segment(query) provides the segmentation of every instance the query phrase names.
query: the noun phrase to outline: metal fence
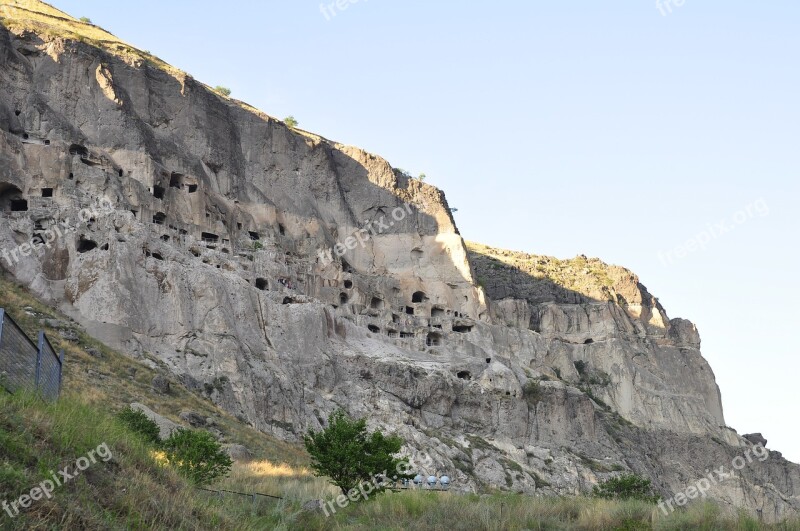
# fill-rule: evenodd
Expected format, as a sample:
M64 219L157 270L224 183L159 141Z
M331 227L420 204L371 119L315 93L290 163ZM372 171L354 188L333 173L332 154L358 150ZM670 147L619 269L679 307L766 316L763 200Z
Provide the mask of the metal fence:
M64 353L57 354L44 333L39 331L37 343L31 340L4 309L0 308L0 386L4 387L8 392L13 393L21 389L33 391L40 393L42 397L48 400L56 400L60 394Z

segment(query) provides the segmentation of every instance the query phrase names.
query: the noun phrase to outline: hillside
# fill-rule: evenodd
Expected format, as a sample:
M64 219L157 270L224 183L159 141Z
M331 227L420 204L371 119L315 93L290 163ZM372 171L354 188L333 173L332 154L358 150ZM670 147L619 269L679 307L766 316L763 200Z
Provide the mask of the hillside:
M44 319L51 334L79 338L70 348L68 381L94 405L140 401L174 420L187 410L212 418L226 442L244 444L261 458L302 466L305 457L294 446L309 428L318 429L337 407L407 440L404 450L427 474L449 474L459 493L505 492L541 496L589 494L593 486L626 470L648 477L667 500L692 482L754 448L754 442L726 426L720 393L692 322L672 318L632 272L582 257L567 261L506 251L462 241L443 191L410 178L376 155L289 126L223 95L100 30L33 0L0 3L0 248L6 276L46 303L25 314L26 326L35 327ZM800 468L771 452L707 493L731 515L741 508L770 522L782 521L800 509ZM151 388L157 373L173 382L176 395L166 399ZM45 242L30 253L30 242Z

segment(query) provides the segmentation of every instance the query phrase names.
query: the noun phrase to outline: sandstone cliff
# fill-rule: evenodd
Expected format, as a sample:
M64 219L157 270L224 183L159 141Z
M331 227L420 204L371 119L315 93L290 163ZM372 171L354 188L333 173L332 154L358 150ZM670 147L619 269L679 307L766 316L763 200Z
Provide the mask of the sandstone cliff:
M190 387L265 432L293 441L340 406L408 439L410 454L426 454L426 472L451 474L458 489L494 487L534 493L576 494L621 469L651 476L665 497L684 488L711 469L728 464L752 444L726 427L713 372L701 355L699 334L690 322L671 318L632 272L581 257L566 262L463 243L442 191L398 173L382 158L285 125L243 103L222 96L183 73L93 27L34 0L0 1L0 249L17 251L0 262L20 281L79 321L95 335L135 357L156 356ZM761 509L773 521L800 507L800 469L774 452L708 493L731 506ZM32 240L48 242L27 254L18 247Z

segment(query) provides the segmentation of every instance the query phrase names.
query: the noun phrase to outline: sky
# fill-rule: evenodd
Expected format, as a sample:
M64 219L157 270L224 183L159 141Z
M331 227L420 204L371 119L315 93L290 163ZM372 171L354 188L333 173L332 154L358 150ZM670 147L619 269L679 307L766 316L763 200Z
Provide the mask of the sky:
M147 0L120 3L103 0L54 0L52 4L76 17L85 16L131 44L149 51L207 84L229 86L233 96L279 118L293 115L304 129L363 148L445 190L463 237L498 247L565 258L583 254L634 270L671 316L691 319L700 329L704 352L720 384L727 423L741 434L762 431L771 448L800 463L798 300L800 296L797 203L800 187L800 3L793 1L694 0L524 1L338 0L227 1Z

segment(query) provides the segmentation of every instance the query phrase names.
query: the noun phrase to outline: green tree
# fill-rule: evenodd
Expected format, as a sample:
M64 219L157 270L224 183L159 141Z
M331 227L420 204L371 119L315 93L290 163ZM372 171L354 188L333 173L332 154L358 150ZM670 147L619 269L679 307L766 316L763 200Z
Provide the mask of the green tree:
M216 92L224 96L228 97L230 96L232 92L229 88L222 86L216 86L214 89Z
M81 17L79 20L82 22L89 24L92 24L92 20L90 18L86 17Z
M201 486L209 484L219 477L224 477L229 473L233 463L230 457L222 450L220 445L210 433L204 431L180 429L172 434L162 445L167 461L181 473L196 484Z
M312 458L311 466L317 476L325 476L345 494L362 483L371 483L378 474L385 474L388 478L409 479L414 476L408 473L410 468L407 459L394 457L400 450L404 442L399 436L385 436L379 431L368 433L365 419L352 419L342 410L337 410L329 416L327 428L317 432L311 429L304 439L305 446ZM376 484L376 491L384 490L385 486Z
M299 123L295 118L294 116L289 116L284 119L284 124L291 129L294 129L298 127Z
M421 173L418 177L418 180L422 182L424 182L425 181L427 177L425 173Z
M627 474L607 480L598 485L593 487L593 496L606 499L638 500L650 503L657 503L660 497L655 495L652 488L651 481L635 474Z
M160 430L156 423L145 415L142 411L136 410L129 407L120 412L117 417L129 430L142 436L147 441L154 444L160 444Z

